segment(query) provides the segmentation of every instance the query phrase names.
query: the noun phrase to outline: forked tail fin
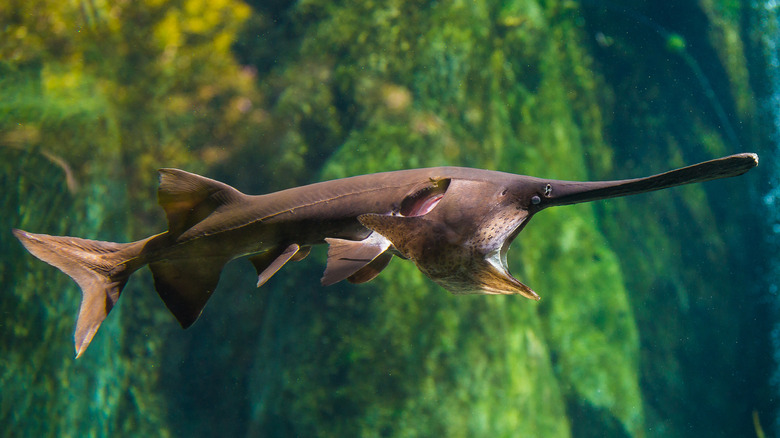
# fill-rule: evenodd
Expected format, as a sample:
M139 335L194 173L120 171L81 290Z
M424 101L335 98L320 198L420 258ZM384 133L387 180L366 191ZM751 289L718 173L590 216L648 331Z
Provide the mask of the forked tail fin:
M146 241L124 243L104 242L64 236L54 236L30 233L22 230L14 229L13 233L31 254L43 261L59 269L77 282L83 293L74 338L77 359L85 351L101 324L115 304L130 274L140 266L130 266L128 262L139 255Z

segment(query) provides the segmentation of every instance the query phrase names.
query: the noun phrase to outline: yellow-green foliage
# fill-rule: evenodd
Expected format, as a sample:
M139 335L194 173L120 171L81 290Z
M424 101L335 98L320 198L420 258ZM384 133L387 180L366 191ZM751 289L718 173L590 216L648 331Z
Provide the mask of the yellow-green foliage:
M217 163L230 153L230 146L247 141L249 129L260 124L262 117L256 105L261 100L254 88L252 71L239 68L230 51L236 33L251 11L245 4L232 0L216 1L150 1L132 2L12 2L0 8L0 18L4 31L0 45L2 74L0 114L7 114L0 121L5 145L29 150L36 147L59 158L73 170L77 179L88 179L91 164L109 156L122 157L121 176L135 188L129 196L148 198L155 185L154 169L161 165L205 167ZM135 198L135 208L148 209L152 203Z

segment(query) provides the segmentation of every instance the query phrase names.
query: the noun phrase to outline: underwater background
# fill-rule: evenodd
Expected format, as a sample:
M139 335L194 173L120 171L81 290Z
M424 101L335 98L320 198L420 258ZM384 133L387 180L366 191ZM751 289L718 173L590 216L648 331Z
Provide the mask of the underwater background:
M0 4L0 318L0 425L5 436L308 437L763 437L778 433L780 234L780 4L775 0L620 1L592 0L427 1L221 0L8 0ZM250 263L231 262L198 323L183 332L156 295L148 269L135 274L84 356L75 361L72 336L81 295L75 282L24 251L9 229L113 241L136 240L165 230L165 217L156 203L157 167L178 167L212 177L254 194L355 174L438 165L469 166L565 180L619 179L646 175L736 152L759 152L760 167L744 176L630 197L551 209L537 215L514 243L508 258L514 275L543 296L539 304L518 296L453 296L423 276L411 263L396 259L375 281L362 285L319 286L327 249L317 247L306 261L289 265L259 290Z

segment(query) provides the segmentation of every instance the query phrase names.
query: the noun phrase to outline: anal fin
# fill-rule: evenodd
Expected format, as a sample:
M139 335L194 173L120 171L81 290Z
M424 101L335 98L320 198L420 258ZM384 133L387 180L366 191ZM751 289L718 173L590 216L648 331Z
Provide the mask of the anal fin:
M355 275L370 264L391 247L391 243L386 238L378 233L371 233L368 237L360 241L330 238L325 239L329 246L327 265L321 283L326 286L331 285ZM377 272L364 281L367 281L376 276ZM379 270L383 269L389 261L389 258ZM357 275L355 279L361 279L363 275ZM381 263L379 261L375 267L380 267ZM369 268L364 275L368 274ZM391 257L391 254L386 254Z
M258 274L258 280L257 287L261 287L266 282L285 264L292 259L294 261L301 260L307 256L310 250L310 247L301 248L298 244L293 243L286 247L281 247L275 248L248 258L254 266Z
M154 277L155 288L164 303L177 319L183 328L187 328L193 324L200 315L206 303L216 289L222 269L227 261L220 258L207 259L200 258L196 259L164 260L154 262L149 265Z

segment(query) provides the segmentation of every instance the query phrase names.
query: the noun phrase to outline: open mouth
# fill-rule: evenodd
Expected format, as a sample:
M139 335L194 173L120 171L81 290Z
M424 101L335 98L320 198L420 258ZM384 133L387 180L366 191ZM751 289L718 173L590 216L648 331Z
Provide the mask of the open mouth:
M538 301L540 298L533 290L512 276L509 270L507 260L507 252L513 241L527 223L528 217L526 216L521 219L505 236L499 248L489 253L485 259L492 268L493 271L482 277L484 280L482 289L484 293L493 294L519 294L531 299Z
M531 216L526 212L510 230L504 237L499 249L497 252L498 262L501 266L497 266L504 270L509 275L507 260L507 254L510 246L515 239L527 224Z

